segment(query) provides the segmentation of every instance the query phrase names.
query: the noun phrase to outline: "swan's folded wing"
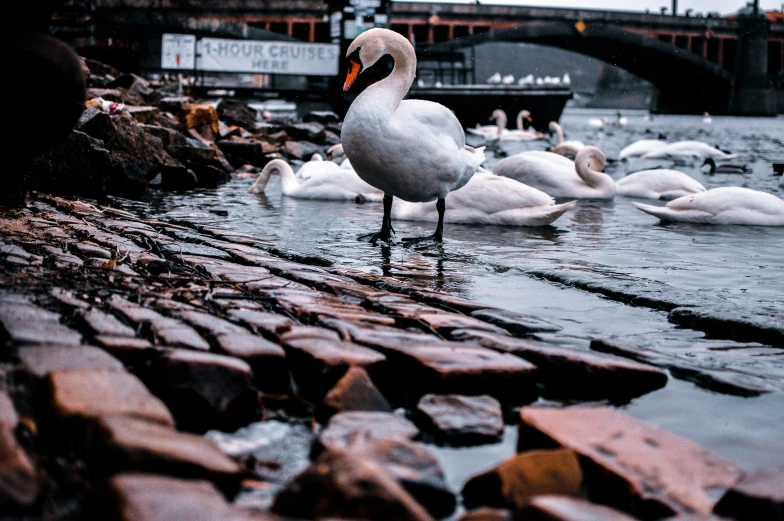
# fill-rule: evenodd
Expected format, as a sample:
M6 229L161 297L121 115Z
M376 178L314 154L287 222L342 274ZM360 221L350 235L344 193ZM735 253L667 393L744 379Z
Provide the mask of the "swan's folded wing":
M441 104L423 100L402 100L393 116L396 122L408 126L408 122L412 121L428 127L436 136L447 135L453 139L458 146L465 146L465 135L461 124L453 112Z
M673 208L668 206L653 206L634 202L634 206L642 211L660 219L664 221L703 223L708 223L714 221L714 215L704 211L684 208L684 209Z

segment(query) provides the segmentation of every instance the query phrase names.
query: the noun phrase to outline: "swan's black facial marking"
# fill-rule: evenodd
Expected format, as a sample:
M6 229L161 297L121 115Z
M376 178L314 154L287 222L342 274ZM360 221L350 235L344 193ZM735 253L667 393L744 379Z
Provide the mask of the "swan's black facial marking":
M371 85L389 76L394 68L394 60L392 56L388 54L384 55L370 67L364 67L359 59L359 48L350 54L347 60L358 62L362 67L357 78L347 92L359 94Z

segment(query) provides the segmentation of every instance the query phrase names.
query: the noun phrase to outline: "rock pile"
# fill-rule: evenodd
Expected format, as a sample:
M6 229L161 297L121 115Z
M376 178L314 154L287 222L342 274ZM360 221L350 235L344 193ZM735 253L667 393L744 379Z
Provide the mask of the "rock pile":
M576 403L586 399L620 403L666 385L667 373L656 366L601 352L570 349L534 340L529 332L552 324L447 295L405 287L315 258L279 251L264 239L188 222L160 222L124 210L39 195L24 209L0 216L0 516L12 520L98 519L112 521L342 519L427 521L460 516L464 520L593 520L782 519L781 469L749 473L707 449L607 405L533 405L541 394ZM518 453L500 464L479 470L460 490L452 488L428 443L460 446L491 443L509 429L516 429ZM92 145L100 131L105 147L140 146L153 135L129 115L100 113L85 115L81 140ZM219 122L207 108L171 115L205 128ZM138 80L127 79L114 87L151 97ZM162 162L167 148L160 137L153 137ZM230 105L225 111L238 120L248 114ZM178 130L167 146L183 137Z
M305 123L291 120L267 122L244 101L223 98L217 104L201 102L189 97L178 96L173 85L156 85L137 75L122 73L93 60L85 60L85 66L89 71L86 110L66 141L35 158L27 170L29 188L52 193L100 198L110 195L139 199L151 189L176 190L214 186L228 181L238 168L262 167L273 158L308 159L315 153L324 153L327 147L339 142L340 124L334 121L320 123L310 116Z

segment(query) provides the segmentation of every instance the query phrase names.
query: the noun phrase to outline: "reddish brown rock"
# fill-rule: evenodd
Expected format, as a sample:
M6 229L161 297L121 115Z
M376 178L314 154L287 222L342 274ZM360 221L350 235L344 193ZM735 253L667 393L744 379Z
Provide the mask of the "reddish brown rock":
M253 384L253 373L248 364L238 359L221 355L177 349L166 351L152 360L144 378L150 389L168 405L181 429L190 431L203 432L211 428L231 430L258 420L260 416L260 406L258 394Z
M503 415L501 405L496 399L490 396L432 395L422 396L417 406L418 418L425 429L430 431L438 439L451 444L461 445L488 443L497 441L503 433L504 428Z
M100 518L124 521L212 521L232 519L231 510L223 496L210 482L206 481L181 479L137 473L117 474L110 478L105 486L106 490L100 492L88 507L93 507L95 515Z
M161 348L156 348L147 340L138 338L122 337L117 337L105 335L97 335L94 339L97 344L101 346L108 352L122 361L127 364L131 364L151 358L154 353Z
M95 427L97 435L90 444L89 448L92 459L92 467L94 471L99 468L110 473L121 471L139 471L185 477L191 479L205 479L225 483L238 480L241 473L240 464L222 453L215 445L202 436L178 432L166 426L133 418L108 416L96 418Z
M576 453L567 449L533 451L516 455L492 469L472 477L465 485L462 492L464 505L469 508L483 506L520 510L535 496L545 494L556 494L580 497L583 493L583 475Z
M544 386L546 395L558 398L581 399L597 399L608 398L620 400L626 400L662 387L667 383L667 375L665 371L655 367L612 355L559 346L533 340L494 335L481 331L459 330L453 332L451 336L456 340L477 342L491 349L516 355L536 365L538 379Z
M513 521L513 516L512 512L506 509L501 509L485 507L481 507L469 511L462 515L457 521Z
M67 369L51 372L47 378L51 392L49 399L54 413L62 419L79 418L92 418L109 415L120 415L140 418L170 426L174 426L174 420L165 405L151 394L136 377L122 370L100 369Z
M148 124L161 114L159 108L151 106L126 106L124 110L127 113L137 121L142 124Z
M257 118L257 111L241 101L226 98L220 101L217 108L217 112L220 118L230 124L252 129L255 126Z
M376 387L365 370L357 366L352 366L327 394L317 412L319 417L323 421L336 413L348 411L369 411L392 412L392 407Z
M776 469L764 469L751 472L745 475L738 484L726 493L716 505L714 509L715 514L742 521L784 521L784 467Z
M43 378L54 371L66 369L106 369L123 370L123 364L115 358L99 348L84 345L74 346L42 345L44 346L29 346L20 348L17 354L24 370L35 378Z
M392 438L413 439L419 435L419 429L411 422L405 418L392 413L360 411L351 411L336 414L332 417L324 430L319 434L318 441L321 446L330 449L338 449L350 447L360 440L365 440L369 438L380 439Z
M710 513L722 492L734 486L743 474L739 467L698 444L616 410L605 407L574 407L563 409L547 409L527 407L522 409L518 446L522 450L559 445L573 450L580 455L587 489L592 500L615 507L645 519L656 519L677 513Z
M557 495L544 495L533 498L521 514L521 518L534 521L638 521L634 517L603 505L594 504L582 499Z
M427 509L430 514L439 519L449 516L456 508L456 498L447 486L444 473L437 457L427 449L425 445L401 437L389 438L376 438L366 433L357 436L347 447L353 454L365 460L372 460L386 470L413 498Z
M291 332L283 335L283 341L290 362L289 365L297 385L303 395L318 403L324 396L352 366L363 367L371 376L383 371L386 361L384 355L372 350L352 343L333 339L305 336L300 336L295 327Z
M335 518L358 519L371 519L381 521L432 521L432 517L389 475L377 464L352 455L345 450L330 450L321 455L309 468L302 473L277 496L272 508L275 513L303 519Z
M31 506L37 498L40 492L40 484L35 467L27 455L19 445L14 435L18 422L18 417L11 401L7 394L0 392L0 511L11 514L14 510Z

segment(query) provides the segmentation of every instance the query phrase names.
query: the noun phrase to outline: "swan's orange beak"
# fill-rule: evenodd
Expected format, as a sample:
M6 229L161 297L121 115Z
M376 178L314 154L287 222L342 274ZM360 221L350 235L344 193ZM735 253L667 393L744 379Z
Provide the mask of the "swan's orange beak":
M532 122L532 118L529 114L529 116L526 116L526 120L530 122Z
M350 60L348 65L348 69L346 79L344 84L343 91L345 92L349 89L356 79L361 69L361 65L352 60Z

